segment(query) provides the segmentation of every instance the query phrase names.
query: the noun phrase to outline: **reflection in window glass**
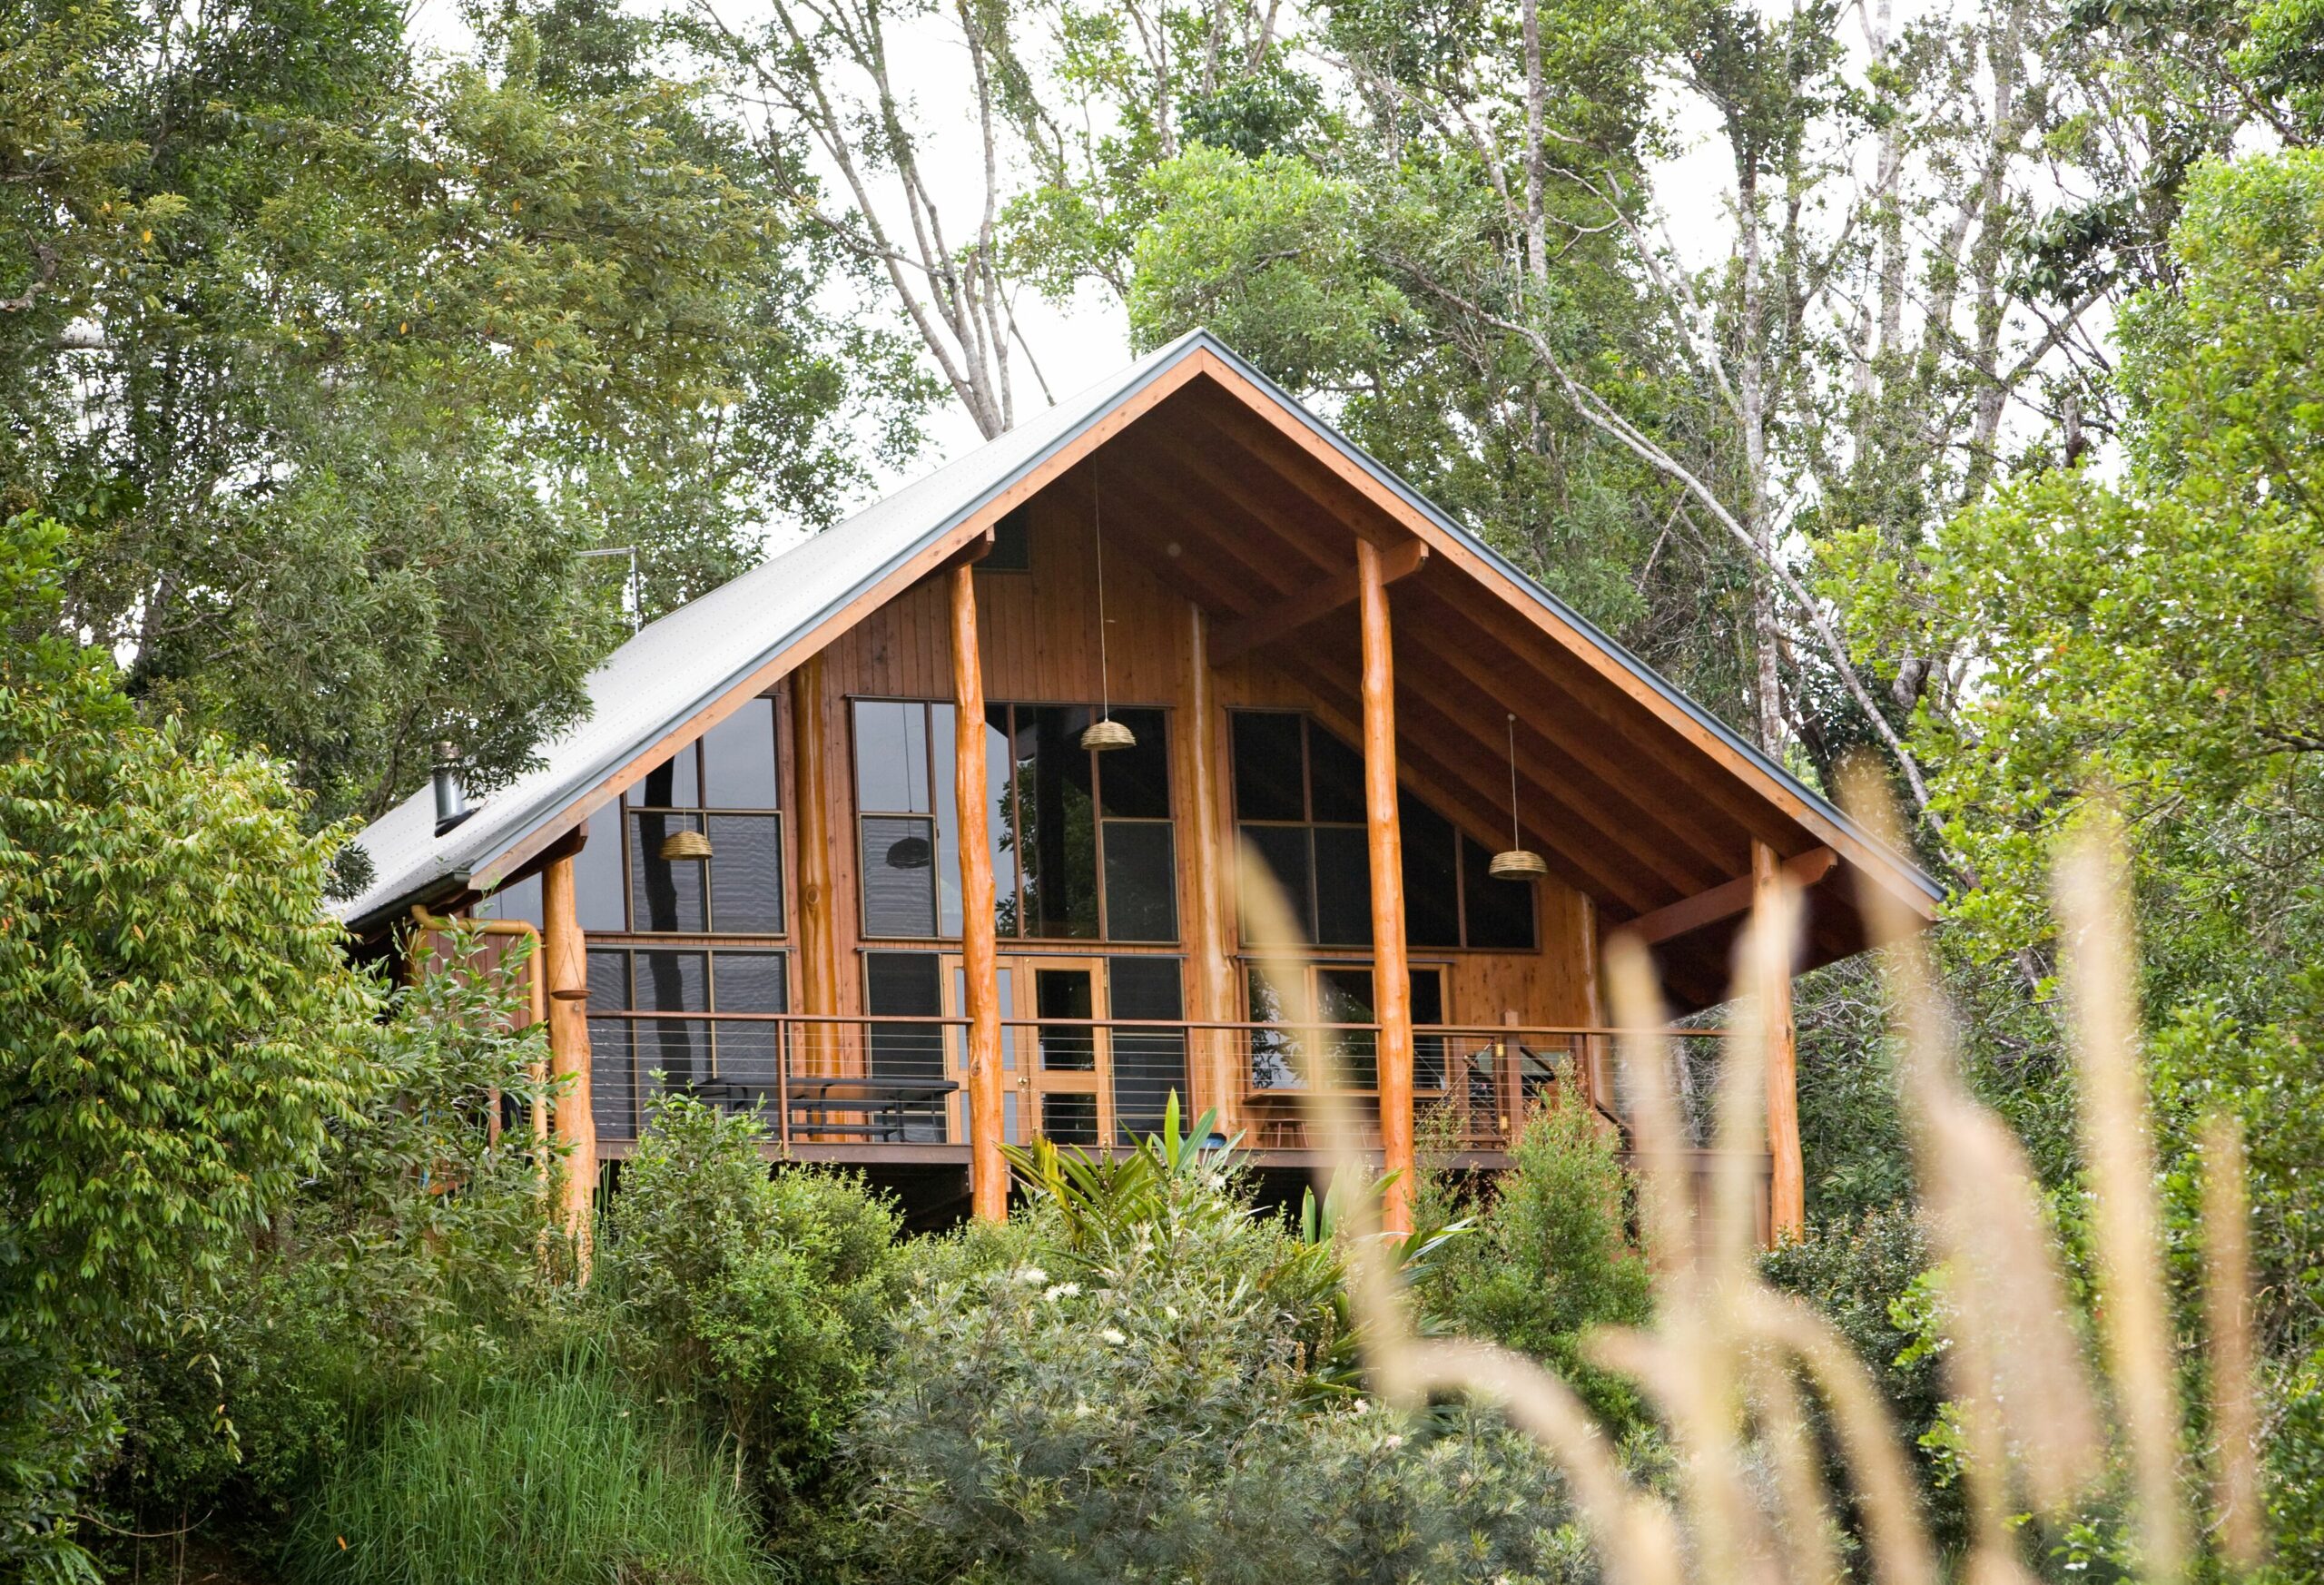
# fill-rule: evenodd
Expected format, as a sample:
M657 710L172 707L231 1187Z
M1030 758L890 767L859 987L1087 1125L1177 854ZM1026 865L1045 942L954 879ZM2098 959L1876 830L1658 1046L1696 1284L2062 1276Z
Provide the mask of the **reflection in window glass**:
M1100 1142L1098 1117L1098 1096L1050 1093L1041 1097L1041 1131L1052 1143L1068 1146L1094 1147Z
M709 814L706 832L713 845L710 871L712 928L724 934L777 934L783 929L782 852L779 819L774 815Z
M478 901L471 911L473 917L479 920L518 920L531 923L537 929L543 928L542 881L537 873L511 885L504 886Z
M584 845L573 860L576 916L584 931L619 931L627 928L621 836L617 812L603 809L587 821Z
M1159 1132L1169 1096L1178 1095L1183 1117L1187 1099L1187 1039L1184 1030L1122 1029L1111 1036L1115 1122L1118 1133L1131 1141ZM1118 1020L1168 1020L1183 1018L1181 960L1152 956L1121 956L1108 960L1109 1014Z
M777 952L717 951L712 955L715 1007L720 1013L751 1012L770 1013L786 1010L784 957Z
M700 805L695 748L691 744L677 751L672 758L646 773L642 781L629 791L628 801L632 806L691 808Z
M631 906L634 929L642 931L700 932L708 928L703 861L696 859L663 857L664 845L680 832L701 832L701 815L645 809L631 812Z
M702 740L707 805L714 808L771 809L778 807L774 728L774 701L760 696L747 701L736 713L714 727Z
M1252 1031L1250 1087L1256 1091L1303 1088L1301 1044L1292 1030L1272 1028ZM1256 966L1247 974L1247 992L1250 1020L1262 1025L1281 1025L1287 1010L1274 977ZM1304 971L1295 967L1280 966L1275 973L1296 973Z
M931 813L932 810L928 759L927 705L918 703L857 699L852 704L857 799L859 812Z
M1169 941L1177 939L1174 842L1173 827L1166 822L1115 821L1104 822L1106 925L1108 939L1123 941Z
M874 937L924 938L936 934L935 851L933 824L929 819L866 815L861 820L864 934Z
M1016 792L1012 842L1023 876L1022 915L1031 935L1087 940L1098 934L1095 821L1090 783L1090 753L1079 746L1078 737L1090 723L1092 712L1081 706L1019 706L1015 713Z

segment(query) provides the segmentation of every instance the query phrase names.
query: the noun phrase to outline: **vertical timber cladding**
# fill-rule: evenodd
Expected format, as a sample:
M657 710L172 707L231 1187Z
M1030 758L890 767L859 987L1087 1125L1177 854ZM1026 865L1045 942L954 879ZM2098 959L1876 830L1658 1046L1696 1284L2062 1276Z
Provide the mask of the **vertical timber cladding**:
M1188 666L1192 639L1186 587L1167 576L1167 555L1126 531L1130 513L1109 507L1106 570L1107 656L1112 702L1118 706L1161 706L1171 711L1171 805L1182 853L1177 874L1181 944L1161 950L1188 955L1188 1016L1205 1016L1188 924L1199 906L1193 867L1182 855L1197 825L1193 799L1209 795L1215 830L1233 841L1227 713L1239 708L1304 710L1347 743L1360 743L1360 724L1286 673L1266 645L1213 671L1209 733L1212 786L1200 790L1189 772ZM980 571L973 578L987 701L1094 704L1100 697L1097 585L1089 525L1090 477L1085 465L1028 502L1029 571ZM823 792L828 812L831 900L839 964L837 1011L862 1016L861 902L853 830L852 756L845 700L857 696L949 701L953 695L949 586L940 572L867 615L822 651ZM1584 900L1555 880L1537 883L1537 953L1413 950L1413 961L1445 967L1450 1019L1460 1024L1583 1025L1594 1021L1595 993L1588 982ZM1232 853L1216 878L1224 941L1236 951ZM1197 1061L1192 1106L1236 1108ZM1230 976L1229 1003L1206 1016L1243 1019L1239 973ZM1450 803L1419 777L1406 776L1408 789L1448 813ZM1478 829L1468 833L1491 846L1506 832ZM1352 698L1358 680L1352 665L1344 683ZM1138 949L1088 943L1105 952Z

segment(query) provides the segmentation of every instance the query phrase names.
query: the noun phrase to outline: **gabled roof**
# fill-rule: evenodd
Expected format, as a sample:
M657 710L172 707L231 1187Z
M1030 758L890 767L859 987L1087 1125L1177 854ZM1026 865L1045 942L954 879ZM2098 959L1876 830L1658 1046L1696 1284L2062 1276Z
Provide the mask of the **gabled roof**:
M1798 835L1785 852L1823 844L1926 914L1942 893L1924 873L1868 838L1841 813L1251 367L1207 332L1196 330L641 631L588 677L588 717L542 752L540 765L492 794L471 817L439 838L434 833L432 801L425 789L370 826L358 839L373 861L373 882L339 911L352 929L367 932L415 902L497 883L611 794L606 784L656 748L670 732L756 681L756 692L830 636L841 615L884 585L901 592L998 515L1199 375L1370 496L1452 562L1522 609L1633 705L1649 713Z

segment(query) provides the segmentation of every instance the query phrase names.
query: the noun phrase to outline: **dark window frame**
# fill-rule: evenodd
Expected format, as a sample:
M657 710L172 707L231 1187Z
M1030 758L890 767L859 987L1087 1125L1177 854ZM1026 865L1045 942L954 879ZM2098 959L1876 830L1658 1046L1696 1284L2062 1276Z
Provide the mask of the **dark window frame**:
M1315 819L1313 733L1323 733L1338 742L1309 712L1272 706L1230 707L1227 776L1232 822L1238 834L1246 826L1307 832L1307 889L1305 915L1319 936L1323 928L1314 834L1317 830L1365 831L1364 824ZM1233 717L1262 714L1295 717L1301 723L1300 791L1304 819L1246 819L1240 811L1238 757ZM1522 946L1478 946L1471 944L1467 848L1491 851L1399 778L1399 798L1411 800L1436 816L1452 832L1452 906L1459 934L1458 941L1407 942L1432 951L1475 952L1503 956L1538 953L1541 939L1538 900L1529 909L1530 942ZM1371 953L1371 941L1311 941L1306 944L1315 950ZM1529 897L1536 891L1528 883Z

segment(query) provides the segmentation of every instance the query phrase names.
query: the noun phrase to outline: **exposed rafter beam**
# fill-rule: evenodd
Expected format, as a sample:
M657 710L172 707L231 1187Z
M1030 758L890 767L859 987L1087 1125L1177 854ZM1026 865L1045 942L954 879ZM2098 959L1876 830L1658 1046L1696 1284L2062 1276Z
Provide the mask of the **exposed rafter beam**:
M1650 947L1748 911L1753 905L1754 887L1752 876L1745 875L1644 915L1619 928ZM1817 883L1837 862L1837 854L1828 847L1818 847L1783 861L1782 870L1802 890Z
M1226 665L1266 643L1286 635L1332 612L1356 601L1359 591L1358 572L1353 566L1284 599L1280 604L1221 626L1214 635L1211 650L1214 665ZM1428 546L1417 539L1408 539L1381 554L1383 581L1391 583L1418 570L1429 559Z

